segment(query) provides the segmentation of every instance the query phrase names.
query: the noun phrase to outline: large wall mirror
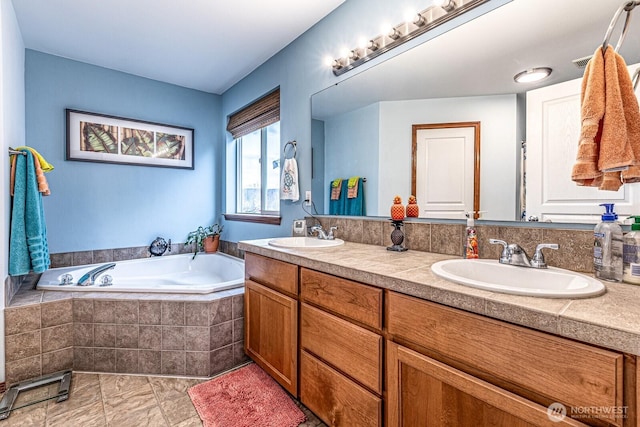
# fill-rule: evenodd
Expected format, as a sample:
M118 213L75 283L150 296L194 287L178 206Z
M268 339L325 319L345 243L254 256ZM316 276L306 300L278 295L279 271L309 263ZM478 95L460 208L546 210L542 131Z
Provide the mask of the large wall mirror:
M405 198L412 192L412 125L424 123L481 122L480 208L483 220L516 221L523 219L521 206L529 184L522 179L522 144L527 134L526 92L582 77L584 70L571 61L590 55L603 40L612 17L622 0L602 0L586 3L582 0L514 0L463 25L357 74L343 81L312 96L312 144L314 155L313 192L324 196L314 198L319 213L328 213L329 184L332 179L354 176L366 177L366 212L372 216L386 216L394 195L399 194ZM640 11L631 20L628 33L620 52L629 65L640 61ZM553 75L539 83L524 85L513 82L514 74L531 67L552 67ZM592 205L616 199L610 192L596 191L583 204ZM570 176L560 173L551 178L569 188ZM624 15L613 33L612 44L617 41L624 19Z

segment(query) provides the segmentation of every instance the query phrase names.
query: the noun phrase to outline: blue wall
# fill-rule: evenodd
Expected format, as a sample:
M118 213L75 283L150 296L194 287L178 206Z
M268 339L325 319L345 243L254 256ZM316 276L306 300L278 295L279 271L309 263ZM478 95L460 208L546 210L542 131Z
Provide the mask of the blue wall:
M159 82L34 51L26 50L26 144L36 148L56 169L47 175L52 194L43 198L51 253L147 245L158 235L178 242L184 242L187 233L198 226L220 220L222 164L221 129L219 119L221 115L221 96ZM65 161L65 108L69 108L191 128L195 129L195 169L191 170L69 161Z
M312 188L311 173L311 95L324 89L449 30L471 19L512 0L493 0L458 18L452 20L340 77L335 77L324 63L326 56L336 57L343 48L356 46L362 35L375 36L379 34L384 23L395 24L403 22L406 9L423 10L429 2L422 0L389 1L385 0L348 0L338 8L297 39L223 94L221 126L225 126L229 115L279 86L281 93L281 146L290 140L297 140L297 156L301 194ZM281 202L282 226L226 222L224 238L232 241L261 238L291 234L292 220L304 216L301 199L298 203ZM235 195L235 171L233 159L234 146L230 134L226 133L226 162L223 211L233 212ZM317 194L311 198L319 199Z

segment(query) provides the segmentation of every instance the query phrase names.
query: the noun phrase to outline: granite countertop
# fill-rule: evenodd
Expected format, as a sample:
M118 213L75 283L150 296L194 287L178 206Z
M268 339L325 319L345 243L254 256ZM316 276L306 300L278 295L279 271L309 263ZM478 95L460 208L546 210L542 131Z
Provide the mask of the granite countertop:
M621 283L603 282L608 290L602 296L580 299L558 299L522 296L492 292L453 283L434 275L430 267L434 262L455 258L449 255L417 251L397 252L386 251L386 247L347 242L342 246L319 249L283 249L267 245L270 239L239 241L239 249L341 277L383 288L516 324L631 354L640 355L640 286Z

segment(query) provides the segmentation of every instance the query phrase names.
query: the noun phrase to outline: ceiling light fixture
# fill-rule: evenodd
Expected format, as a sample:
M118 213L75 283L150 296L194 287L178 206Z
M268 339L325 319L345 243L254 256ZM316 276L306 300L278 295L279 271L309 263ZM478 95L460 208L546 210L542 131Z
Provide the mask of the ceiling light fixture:
M536 67L538 68L533 68L517 73L514 77L514 81L518 83L530 83L539 81L544 79L551 75L552 69L548 67Z
M352 49L341 53L341 57L330 63L335 76L341 75L412 39L417 37L438 26L490 0L438 0L422 11L414 14L404 22L384 30L382 34L370 39L365 45L360 44L360 49Z

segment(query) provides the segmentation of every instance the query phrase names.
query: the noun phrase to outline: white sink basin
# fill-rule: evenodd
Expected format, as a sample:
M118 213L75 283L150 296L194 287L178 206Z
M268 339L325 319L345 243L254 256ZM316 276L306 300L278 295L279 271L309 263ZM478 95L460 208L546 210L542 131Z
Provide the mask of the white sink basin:
M275 247L299 249L313 249L334 247L339 246L344 244L344 241L340 239L327 240L323 240L313 237L283 237L270 240L268 244Z
M537 269L500 264L497 260L480 260L454 259L434 263L431 268L435 275L451 281L464 285L496 292L520 295L554 298L581 298L599 295L605 292L605 287L600 281L588 276L567 270L551 267L544 269Z

